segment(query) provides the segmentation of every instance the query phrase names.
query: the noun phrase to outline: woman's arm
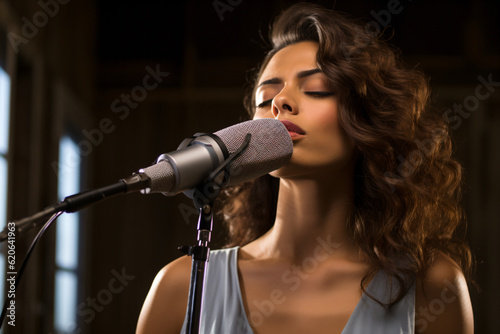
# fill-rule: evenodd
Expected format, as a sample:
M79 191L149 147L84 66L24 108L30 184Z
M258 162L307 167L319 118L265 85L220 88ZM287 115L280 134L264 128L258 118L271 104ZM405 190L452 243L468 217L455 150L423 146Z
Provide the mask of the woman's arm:
M163 268L157 275L147 296L142 308L137 325L136 334L165 334L172 333L179 334L181 330L186 312L189 289L191 269L191 257L185 256L174 261Z

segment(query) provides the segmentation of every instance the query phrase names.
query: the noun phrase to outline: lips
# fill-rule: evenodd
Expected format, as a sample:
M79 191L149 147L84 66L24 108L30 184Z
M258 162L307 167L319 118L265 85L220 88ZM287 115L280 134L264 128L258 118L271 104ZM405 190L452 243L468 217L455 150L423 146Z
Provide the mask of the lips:
M292 138L296 137L300 135L304 135L306 134L304 130L299 127L299 126L288 120L280 120L285 126Z

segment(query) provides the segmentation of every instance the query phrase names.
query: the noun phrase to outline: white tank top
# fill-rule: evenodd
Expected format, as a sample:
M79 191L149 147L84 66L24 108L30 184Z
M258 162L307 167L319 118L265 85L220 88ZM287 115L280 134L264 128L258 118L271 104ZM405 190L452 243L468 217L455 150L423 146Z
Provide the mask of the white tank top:
M238 247L233 248L211 251L207 270L200 329L201 334L254 334L246 315L242 298L237 269ZM405 296L388 310L364 293L350 317L341 334L414 334L415 298L415 283L413 282ZM387 304L398 289L397 285L390 286L387 274L380 270L374 277L366 288L367 292L382 302ZM186 316L181 333L186 333L187 321Z

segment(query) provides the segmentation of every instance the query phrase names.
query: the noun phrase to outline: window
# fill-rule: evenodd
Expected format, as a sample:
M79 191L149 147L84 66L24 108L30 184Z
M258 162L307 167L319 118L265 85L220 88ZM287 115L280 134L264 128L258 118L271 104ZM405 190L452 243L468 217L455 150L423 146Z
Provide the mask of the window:
M6 41L4 32L0 29L0 230L4 229L6 225L7 213L8 160L10 106L10 77L5 68L5 41ZM0 299L3 305L5 274L5 254L0 252Z
M80 213L65 213L59 217L56 226L56 256L55 263L56 267L55 276L54 317L54 328L57 333L72 333L77 332L78 273ZM58 194L61 200L67 196L80 192L80 179L81 173L79 161L69 167L59 169ZM73 161L80 158L78 144L68 136L65 136L60 140L59 155L60 161Z

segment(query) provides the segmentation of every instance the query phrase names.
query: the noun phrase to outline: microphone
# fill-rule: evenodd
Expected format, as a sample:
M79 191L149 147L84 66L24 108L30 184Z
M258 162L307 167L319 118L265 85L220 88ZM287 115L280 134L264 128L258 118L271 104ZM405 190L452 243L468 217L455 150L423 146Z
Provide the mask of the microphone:
M156 164L142 169L117 183L93 190L88 190L65 198L61 201L33 215L9 224L0 234L0 242L6 240L12 228L20 233L38 226L47 218L59 212L76 212L89 205L118 194L139 191L144 193L159 192L168 196L172 196L184 191L188 196L192 197L191 191L209 177L211 173L232 158L229 169L223 171L229 175L222 174L214 180L229 176L229 181L227 185L234 185L264 175L277 169L286 164L292 155L293 144L287 129L280 121L273 119L260 119L248 121L234 125L211 134L195 134L194 138L186 139L177 150L160 156ZM247 144L246 148L242 150L243 144ZM246 143L248 139L250 133L250 141Z
M168 196L172 196L195 187L203 181L220 165L231 155L237 151L244 141L247 134L251 135L250 141L246 149L232 161L229 171L229 185L234 185L266 174L279 168L288 162L292 154L293 144L287 129L281 122L275 119L259 119L239 123L211 134L196 134L194 140L186 139L180 146L178 150L165 154L160 155L155 165L139 170L139 174L147 177L149 184L144 192L149 193L160 192ZM186 147L186 140L190 143Z

